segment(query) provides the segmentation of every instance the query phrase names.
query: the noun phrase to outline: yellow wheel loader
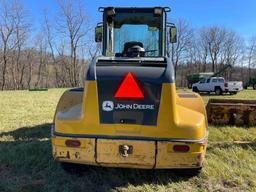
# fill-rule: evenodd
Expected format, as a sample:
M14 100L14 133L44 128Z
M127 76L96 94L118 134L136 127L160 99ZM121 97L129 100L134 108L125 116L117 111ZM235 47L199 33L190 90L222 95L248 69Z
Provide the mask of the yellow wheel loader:
M188 169L193 172L201 169L203 163L207 144L208 132L207 117L204 104L200 96L195 93L176 93L174 69L168 56L168 43L176 43L176 28L173 24L167 23L167 13L171 9L166 7L140 8L119 8L107 7L98 9L103 13L103 22L97 25L95 32L95 40L102 43L102 56L97 57L89 66L85 76L84 88L77 88L66 91L60 99L55 113L51 139L54 159L60 162L69 163L111 167L153 169Z

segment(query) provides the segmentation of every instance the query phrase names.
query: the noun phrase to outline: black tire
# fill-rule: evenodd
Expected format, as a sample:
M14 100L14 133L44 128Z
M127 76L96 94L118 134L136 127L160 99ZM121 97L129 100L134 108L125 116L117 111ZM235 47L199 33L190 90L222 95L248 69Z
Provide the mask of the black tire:
M198 93L196 92L200 92L199 91L197 87L193 87L192 90L192 91Z
M215 94L218 95L222 95L222 91L220 87L216 87L215 90Z
M256 90L256 84L253 84L253 89Z
M60 162L60 164L61 168L67 172L72 172L77 168L76 165L69 163L64 162Z
M238 93L234 91L235 92L230 92L230 95L236 95Z
M60 165L63 170L70 174L81 175L87 170L88 170L89 166L86 165L76 164L64 162L60 162Z
M184 169L178 169L174 170L174 173L179 176L184 177L191 177L198 176L200 173L202 169L202 167L198 168Z

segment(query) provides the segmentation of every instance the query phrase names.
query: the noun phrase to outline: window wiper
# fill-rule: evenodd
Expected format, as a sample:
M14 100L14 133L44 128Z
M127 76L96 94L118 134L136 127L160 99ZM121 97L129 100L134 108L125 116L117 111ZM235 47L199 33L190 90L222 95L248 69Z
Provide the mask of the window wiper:
M155 52L159 50L157 50L145 50L145 52Z

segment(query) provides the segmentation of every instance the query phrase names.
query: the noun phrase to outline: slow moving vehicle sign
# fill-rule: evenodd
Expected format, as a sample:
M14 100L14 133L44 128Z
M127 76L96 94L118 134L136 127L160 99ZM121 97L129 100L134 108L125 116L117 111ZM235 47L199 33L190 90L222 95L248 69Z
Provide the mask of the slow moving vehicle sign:
M117 99L123 99L130 100L139 99L143 99L144 97L144 96L134 77L130 71L125 77L117 91L114 96Z

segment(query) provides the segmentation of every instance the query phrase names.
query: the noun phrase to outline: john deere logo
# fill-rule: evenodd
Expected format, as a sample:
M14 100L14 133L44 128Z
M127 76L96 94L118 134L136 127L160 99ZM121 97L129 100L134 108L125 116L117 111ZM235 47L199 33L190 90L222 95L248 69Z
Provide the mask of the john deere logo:
M103 101L102 106L103 111L107 111L107 112L115 110L153 110L155 109L155 105L149 104L136 104L138 103L131 104L127 104L117 103L115 104L111 101Z
M103 111L113 111L114 107L114 103L111 101L105 101L102 103L102 107Z

